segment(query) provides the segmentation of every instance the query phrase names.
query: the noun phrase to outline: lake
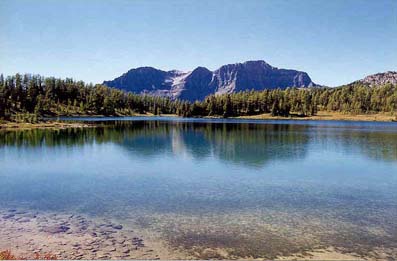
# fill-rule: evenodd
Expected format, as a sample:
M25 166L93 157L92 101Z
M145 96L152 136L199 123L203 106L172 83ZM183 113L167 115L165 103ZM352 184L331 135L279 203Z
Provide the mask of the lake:
M397 259L397 123L319 121L204 119L156 117L126 117L122 118L81 118L77 120L96 123L97 127L50 130L0 131L0 138L0 242L0 247L16 247L22 254L39 247L43 251L56 251L62 242L70 243L77 238L88 246L78 246L56 253L62 258L109 258L276 258L292 256L304 257L317 250L353 255L358 258ZM93 251L91 240L96 238L99 250ZM46 235L51 236L45 244L38 240Z

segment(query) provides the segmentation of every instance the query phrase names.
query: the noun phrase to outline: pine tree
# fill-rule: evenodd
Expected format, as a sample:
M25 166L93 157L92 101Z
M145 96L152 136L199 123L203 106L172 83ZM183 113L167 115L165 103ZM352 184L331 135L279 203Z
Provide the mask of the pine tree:
M226 97L225 105L224 103L223 110L223 117L225 118L233 116L233 110L230 96L228 94Z

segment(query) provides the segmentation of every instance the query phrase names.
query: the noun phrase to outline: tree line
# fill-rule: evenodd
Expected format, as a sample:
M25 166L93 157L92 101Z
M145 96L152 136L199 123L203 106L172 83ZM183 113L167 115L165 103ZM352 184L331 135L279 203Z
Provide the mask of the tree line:
M355 114L377 112L397 112L397 86L389 84L373 87L358 83L343 86L336 88L289 88L284 90L278 89L258 91L245 91L231 94L215 95L210 95L203 101L190 102L170 99L171 98L145 95L139 95L98 84L94 85L71 79L59 79L52 77L47 78L37 75L17 74L5 78L0 74L0 118L11 120L24 120L25 115L39 117L45 115L51 116L62 115L128 115L150 113L155 115L164 114L174 114L186 117L194 117L209 116L228 117L269 113L275 116L282 116L287 117L292 114L302 116L316 115L319 110L335 111Z
M208 97L202 102L196 102L191 105L191 115L222 116L226 117L270 113L274 116L283 116L287 117L291 115L304 116L309 116L316 115L319 110L324 111L333 111L352 114L360 114L384 112L397 112L397 85L388 84L372 87L359 83L355 83L335 88L293 88L257 91L245 91L231 94L217 95L212 95Z
M23 75L18 74L5 78L0 74L0 118L11 119L16 115L21 114L47 115L51 116L62 115L66 116L71 115L131 115L135 113L143 113L164 114L175 113L175 108L179 106L180 101L171 101L171 99L151 96L142 96L107 87L102 85L85 84L83 81L75 81L72 79L59 79L52 77L47 78L37 75Z

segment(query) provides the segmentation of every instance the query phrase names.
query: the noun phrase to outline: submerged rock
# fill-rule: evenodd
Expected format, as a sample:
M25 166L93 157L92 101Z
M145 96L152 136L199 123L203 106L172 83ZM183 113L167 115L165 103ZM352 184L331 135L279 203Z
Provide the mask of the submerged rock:
M8 214L6 215L5 215L1 218L5 219L9 219L15 216L14 214Z
M54 225L56 226L45 227L41 230L44 232L50 233L52 234L63 233L67 232L70 228L70 227L63 225Z
M30 219L28 218L22 218L18 220L18 222L23 223L24 223L30 222Z
M112 225L112 227L115 229L120 230L124 227L121 225Z
M127 248L123 248L122 250L121 248L121 252L125 254L128 254L130 251L131 250Z

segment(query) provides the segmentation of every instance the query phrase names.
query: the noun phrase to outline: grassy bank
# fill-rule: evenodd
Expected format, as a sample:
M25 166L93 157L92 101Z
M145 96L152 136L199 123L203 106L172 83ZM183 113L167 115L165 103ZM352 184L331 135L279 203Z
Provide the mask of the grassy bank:
M44 122L32 123L28 123L6 122L0 122L0 130L17 130L38 129L57 129L74 128L93 127L94 125L82 123L75 123L77 122L71 123L66 122L50 121L46 121Z
M37 122L20 122L1 120L0 118L0 130L16 130L39 129L55 129L76 128L95 127L95 124L89 124L81 122L54 121L52 120L46 121L42 120ZM152 117L156 116L167 117L179 117L174 114L168 114L156 115L149 113L144 114L137 114L129 115L127 116L142 117ZM103 115L79 115L69 115L70 118L77 117L85 117L89 118L100 117L108 117ZM128 115L115 115L115 117L124 117Z
M257 115L247 116L240 116L234 118L243 119L267 119L271 120L280 119L307 120L315 120L338 121L365 121L382 122L386 122L397 121L397 117L388 113L361 114L349 114L338 112L334 112L320 111L316 114L318 115L301 117L301 116L291 114L289 117L272 116L270 113Z

